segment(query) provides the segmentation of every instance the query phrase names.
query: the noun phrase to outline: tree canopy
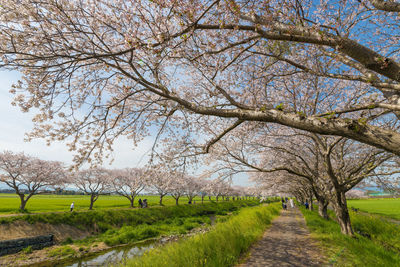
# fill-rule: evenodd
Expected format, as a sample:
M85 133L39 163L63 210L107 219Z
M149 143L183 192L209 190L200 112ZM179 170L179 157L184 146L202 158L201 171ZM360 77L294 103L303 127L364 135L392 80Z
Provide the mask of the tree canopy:
M193 129L210 139L201 145L207 149L223 135L242 124L251 122L274 123L325 135L336 135L356 140L400 155L400 135L398 128L400 66L398 48L399 28L398 3L390 1L300 1L296 0L274 1L235 0L159 1L115 0L61 1L5 0L0 7L0 44L1 68L19 70L24 75L11 91L16 94L15 101L25 112L37 107L41 112L35 117L35 129L28 136L45 138L49 141L68 139L70 149L77 151L76 162L100 158L118 136L125 135L137 143L155 126L164 137L168 131L181 133Z

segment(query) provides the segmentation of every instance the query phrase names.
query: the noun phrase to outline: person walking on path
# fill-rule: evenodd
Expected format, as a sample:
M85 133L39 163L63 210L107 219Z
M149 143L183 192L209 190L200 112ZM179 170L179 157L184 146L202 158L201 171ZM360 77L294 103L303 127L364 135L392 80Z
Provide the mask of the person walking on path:
M292 209L294 208L294 204L293 199L291 199L289 200L290 206Z
M74 208L74 202L72 202L70 206L70 212L72 212Z
M140 200L139 198L138 203L141 209L142 207L143 209L143 203L141 199Z

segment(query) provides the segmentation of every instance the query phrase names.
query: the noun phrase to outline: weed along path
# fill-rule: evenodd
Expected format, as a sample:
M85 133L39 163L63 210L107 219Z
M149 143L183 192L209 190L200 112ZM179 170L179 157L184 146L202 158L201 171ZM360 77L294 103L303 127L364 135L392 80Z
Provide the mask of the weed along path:
M303 216L297 207L294 209L283 210L280 216L273 221L271 226L264 234L261 240L251 248L249 257L245 259L245 262L236 267L248 267L281 266L323 266L324 260L319 249L311 238Z

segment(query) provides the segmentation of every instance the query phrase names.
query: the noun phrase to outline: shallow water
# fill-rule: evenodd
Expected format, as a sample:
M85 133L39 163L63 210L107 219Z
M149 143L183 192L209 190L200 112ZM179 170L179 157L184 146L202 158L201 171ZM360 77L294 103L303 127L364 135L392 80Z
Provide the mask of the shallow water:
M55 265L61 267L61 266L66 267L85 267L106 266L113 265L126 262L126 260L136 256L141 256L145 252L154 247L154 241L143 244L134 246L120 247L109 250L102 254L92 256L79 259L73 262L70 262L65 264Z
M125 263L127 260L136 256L141 256L147 251L153 248L157 245L162 245L168 242L174 241L172 239L162 239L158 240L151 240L139 244L131 245L124 246L115 248L102 252L98 254L69 261L57 264L56 262L51 265L53 267L94 267L103 266L116 265L120 263ZM211 221L211 225L215 225L217 216L216 218L215 214L210 216ZM36 266L50 266L42 263Z

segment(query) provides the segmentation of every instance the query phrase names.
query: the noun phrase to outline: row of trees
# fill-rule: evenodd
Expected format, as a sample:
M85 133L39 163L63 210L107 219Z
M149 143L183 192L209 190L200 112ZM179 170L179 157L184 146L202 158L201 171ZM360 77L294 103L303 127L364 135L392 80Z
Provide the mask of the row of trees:
M329 137L288 128L277 127L261 128L256 123L249 127L231 132L229 138L223 138L215 147L220 153L212 153L208 156L214 159L214 169L223 169L226 175L242 172L250 173L253 180L272 195L278 193L295 196L298 200L303 202L307 201L311 204L313 199L317 200L319 213L323 218L328 219L327 210L329 203L334 210L342 232L348 235L353 234L350 218L347 206L346 194L356 186L360 187L364 184L400 188L398 183L400 168L398 157L384 150L341 137Z
M114 193L122 196L128 199L130 203L130 207L133 207L136 196L144 190L148 192L157 193L160 197L159 204L162 205L163 196L170 195L176 200L176 206L182 196L186 196L191 203L195 196L201 196L203 202L205 196L215 196L217 201L222 197L260 196L254 189L237 186L232 187L229 183L223 180L209 180L197 178L179 172L165 171L160 167L149 170L138 168L115 169L95 168L78 171L73 173L67 170L61 162L41 160L21 153L15 153L8 151L0 153L0 181L4 183L15 191L21 200L20 209L24 210L27 202L33 195L38 194L49 188L57 190L64 187L71 186L90 196L90 204L89 209L93 209L93 205L100 195Z

